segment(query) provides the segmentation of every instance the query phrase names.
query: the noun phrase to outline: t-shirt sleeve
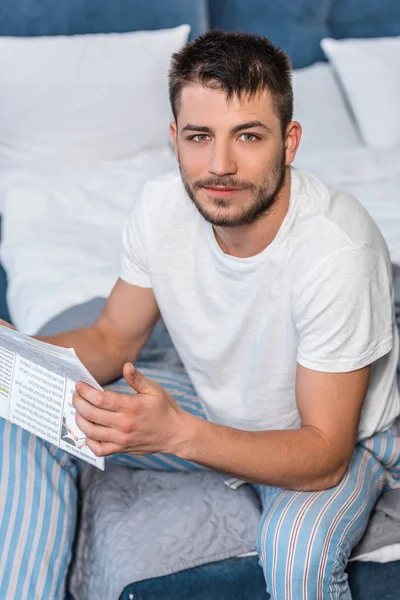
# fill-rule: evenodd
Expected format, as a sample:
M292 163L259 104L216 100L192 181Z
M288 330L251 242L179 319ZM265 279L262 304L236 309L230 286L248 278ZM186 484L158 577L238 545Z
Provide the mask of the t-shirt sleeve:
M133 285L146 288L152 288L151 280L148 268L148 263L146 253L146 236L144 210L147 192L146 185L140 197L135 202L124 224L122 236L122 248L121 267L120 278Z
M298 336L297 362L306 368L326 372L347 372L359 369L372 363L389 352L393 344L393 317L391 276L388 270L385 256L376 249L368 246L356 247L339 251L322 260L303 277L299 278L298 284L294 290L294 315Z

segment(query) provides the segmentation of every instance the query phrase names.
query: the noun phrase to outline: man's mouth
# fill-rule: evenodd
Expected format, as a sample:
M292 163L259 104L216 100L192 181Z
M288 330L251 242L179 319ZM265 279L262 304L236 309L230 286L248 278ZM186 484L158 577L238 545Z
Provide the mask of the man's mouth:
M231 196L241 191L241 188L235 188L223 186L208 186L203 188L212 195L217 196L224 197Z

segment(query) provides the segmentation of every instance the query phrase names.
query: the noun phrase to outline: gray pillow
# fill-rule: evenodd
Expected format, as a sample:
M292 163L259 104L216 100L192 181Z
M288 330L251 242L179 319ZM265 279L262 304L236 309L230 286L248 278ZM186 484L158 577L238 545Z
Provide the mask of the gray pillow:
M70 590L75 597L84 600L91 598L118 598L128 584L143 580L175 573L185 569L255 551L256 540L260 515L260 506L254 490L246 484L234 491L224 484L226 476L212 471L179 473L150 471L138 471L108 462L104 473L88 465L84 467L80 483L81 490L80 523L71 571Z

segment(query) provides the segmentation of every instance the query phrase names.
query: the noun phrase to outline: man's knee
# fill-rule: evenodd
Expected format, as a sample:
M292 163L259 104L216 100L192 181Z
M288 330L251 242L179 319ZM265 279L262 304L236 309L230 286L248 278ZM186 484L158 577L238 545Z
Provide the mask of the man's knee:
M305 598L326 598L332 586L342 579L350 548L344 531L340 532L333 511L321 502L322 497L321 493L311 493L287 491L282 491L276 497L274 502L270 502L261 520L257 544L257 548L271 600L301 600ZM344 599L348 593L347 583L343 582L342 589Z

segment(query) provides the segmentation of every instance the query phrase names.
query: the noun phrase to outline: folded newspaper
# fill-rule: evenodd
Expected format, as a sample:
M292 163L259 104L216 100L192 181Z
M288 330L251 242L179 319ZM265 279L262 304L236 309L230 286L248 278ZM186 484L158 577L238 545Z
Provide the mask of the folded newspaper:
M73 349L59 347L39 341L4 326L0 325L0 416L73 455L103 470L105 461L104 457L97 457L86 444L86 437L75 423L75 409L72 404L72 397L76 382L83 381L98 389L102 389L79 359Z

